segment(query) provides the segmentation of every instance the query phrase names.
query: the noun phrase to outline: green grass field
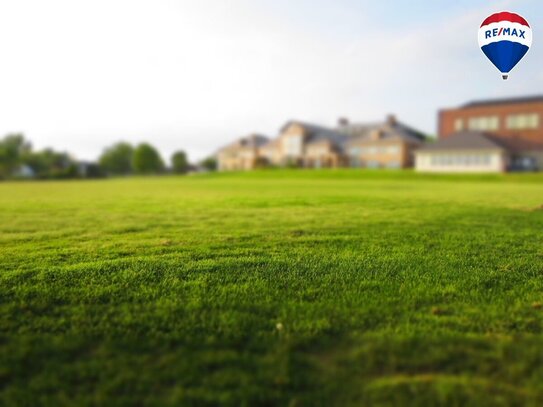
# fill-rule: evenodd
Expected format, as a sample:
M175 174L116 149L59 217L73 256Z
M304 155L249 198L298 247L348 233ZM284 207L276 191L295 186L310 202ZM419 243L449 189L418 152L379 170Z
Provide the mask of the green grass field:
M120 179L86 182L0 183L0 404L5 406L230 405L348 406L353 405L446 405L469 406L498 405L543 405L543 175L475 176L421 176L406 172L282 171L178 177Z

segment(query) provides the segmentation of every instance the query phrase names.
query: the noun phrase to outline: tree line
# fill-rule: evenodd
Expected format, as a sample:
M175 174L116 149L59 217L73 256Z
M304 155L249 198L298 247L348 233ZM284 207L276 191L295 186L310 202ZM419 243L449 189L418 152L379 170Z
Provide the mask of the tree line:
M84 162L75 160L71 155L65 152L59 152L49 148L37 151L34 150L30 142L26 140L23 134L9 134L0 140L0 179L23 178L49 179L92 178L112 176L124 176L136 174L143 175L172 173L179 174L185 174L192 170L199 170L212 171L216 169L216 160L212 157L203 160L195 166L190 164L185 151L177 151L171 157L169 167L165 163L157 149L147 142L135 146L126 142L119 142L103 150L97 162Z

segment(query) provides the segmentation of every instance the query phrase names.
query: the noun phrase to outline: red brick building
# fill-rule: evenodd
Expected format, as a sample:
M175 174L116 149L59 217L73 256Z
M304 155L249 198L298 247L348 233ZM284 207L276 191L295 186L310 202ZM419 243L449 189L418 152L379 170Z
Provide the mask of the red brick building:
M459 108L442 110L439 114L439 138L444 138L461 131L484 131L504 139L509 144L515 144L519 147L538 148L543 148L543 96L471 102Z
M472 102L458 108L441 110L439 114L438 135L439 139L443 140L461 133L470 132L483 132L494 138L499 144L505 148L509 157L508 170L537 169L543 169L543 96L478 101Z

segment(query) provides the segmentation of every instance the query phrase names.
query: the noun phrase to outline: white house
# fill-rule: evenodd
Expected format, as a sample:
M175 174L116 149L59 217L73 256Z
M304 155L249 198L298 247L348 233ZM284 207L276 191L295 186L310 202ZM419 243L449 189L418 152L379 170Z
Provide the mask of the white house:
M505 145L498 139L484 132L470 132L456 133L433 143L429 143L415 151L415 169L420 172L445 172L500 173L508 170L511 160L511 153Z

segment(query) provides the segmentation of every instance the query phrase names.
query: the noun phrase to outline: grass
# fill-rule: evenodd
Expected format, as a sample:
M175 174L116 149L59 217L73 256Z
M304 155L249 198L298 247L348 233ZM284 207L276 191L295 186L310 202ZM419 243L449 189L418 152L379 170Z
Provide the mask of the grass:
M299 406L338 405L449 405L466 406L543 404L543 175L471 176L426 176L405 172L344 171L276 171L182 177L120 179L91 182L0 183L0 404L8 406L84 405L282 405Z

